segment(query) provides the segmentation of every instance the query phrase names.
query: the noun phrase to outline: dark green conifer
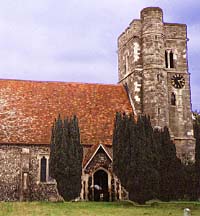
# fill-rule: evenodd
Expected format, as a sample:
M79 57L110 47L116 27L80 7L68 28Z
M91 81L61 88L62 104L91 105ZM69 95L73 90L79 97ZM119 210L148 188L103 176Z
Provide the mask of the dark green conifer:
M160 157L161 155L160 162L160 171L159 169L160 175L160 199L167 201L171 200L175 200L183 197L183 190L182 185L184 185L184 172L183 167L179 158L177 158L176 153L176 149L175 145L171 140L168 129L169 128L165 127L161 135L161 140Z
M154 154L158 155L154 152L156 148L153 148L154 145L153 140L153 129L151 125L149 117L144 116L140 116L136 122L133 116L129 116L124 114L122 115L118 113L116 119L113 142L113 167L114 171L120 179L123 186L129 191L129 195L130 199L138 202L143 203L147 200L156 197L158 192L159 180L159 176L157 171L154 166L155 160L152 156Z
M153 163L154 161L152 156L153 154L153 129L151 125L149 117L143 116L139 116L138 120L136 125L137 131L134 144L136 153L134 157L131 158L131 160L134 160L136 164L134 173L133 177L133 181L132 188L130 191L130 198L140 203L144 203L146 201L150 199L156 198L157 196L159 185L159 176L158 172L155 168Z
M75 115L72 119L64 119L64 122L59 115L52 128L51 146L50 159L50 176L56 179L57 183L58 190L61 196L66 200L71 200L79 196L81 188L82 163L83 153L83 149L80 143L80 134L77 119Z

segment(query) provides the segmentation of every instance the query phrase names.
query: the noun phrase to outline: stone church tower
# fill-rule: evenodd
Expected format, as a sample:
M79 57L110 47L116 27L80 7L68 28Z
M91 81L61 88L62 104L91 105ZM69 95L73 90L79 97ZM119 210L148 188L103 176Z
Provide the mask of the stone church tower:
M161 9L157 7L149 7L142 10L140 19L134 20L130 23L129 27L119 36L118 41L119 80L119 82L125 85L134 106L136 114L147 114L151 116L152 124L156 127L162 127L167 126L170 130L172 139L174 139L179 157L186 153L193 155L194 151L194 143L191 106L190 83L190 74L188 73L187 50L187 28L185 24L163 23L163 13Z

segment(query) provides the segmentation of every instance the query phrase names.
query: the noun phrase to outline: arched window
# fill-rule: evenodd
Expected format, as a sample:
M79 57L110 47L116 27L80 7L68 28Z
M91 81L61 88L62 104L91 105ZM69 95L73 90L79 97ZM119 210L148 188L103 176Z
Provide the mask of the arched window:
M174 68L174 54L172 50L166 50L165 53L165 64L166 68Z
M126 75L127 68L126 67L126 63L124 66L124 72Z
M159 109L158 107L158 115L160 115L161 111L160 107Z
M160 81L160 74L157 74L157 81Z
M129 58L128 54L126 54L125 59L125 74L127 74L129 69Z
M47 180L47 160L44 155L41 159L40 164L41 162L40 171L40 181L42 182L46 182Z
M165 63L167 69L168 67L168 54L166 50L165 52Z
M174 68L174 64L173 53L174 52L170 51L170 56L169 54L170 58L170 68Z
M174 105L175 107L176 103L176 96L174 92L172 92L171 97L171 105Z

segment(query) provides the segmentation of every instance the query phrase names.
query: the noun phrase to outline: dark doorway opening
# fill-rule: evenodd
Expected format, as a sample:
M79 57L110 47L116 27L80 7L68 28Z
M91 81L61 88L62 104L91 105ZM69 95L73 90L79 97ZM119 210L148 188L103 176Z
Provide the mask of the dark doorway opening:
M94 177L94 201L109 201L108 183L108 176L106 172L102 170L97 170L99 171L95 172Z

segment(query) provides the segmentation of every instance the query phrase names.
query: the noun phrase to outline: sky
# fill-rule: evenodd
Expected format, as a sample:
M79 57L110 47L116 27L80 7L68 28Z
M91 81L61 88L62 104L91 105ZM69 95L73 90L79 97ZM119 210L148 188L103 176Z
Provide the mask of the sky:
M117 52L117 38L129 24L134 19L140 18L140 12L144 7L153 6L157 6L162 8L164 13L164 22L185 23L188 27L188 39L189 73L191 73L191 86L193 110L200 110L200 102L199 98L200 90L200 67L198 63L200 60L200 17L199 13L200 9L200 1L196 0L104 0L61 0L57 1L53 0L0 0L0 79L17 79L30 80L53 81L80 82L93 83L117 83L118 79Z

